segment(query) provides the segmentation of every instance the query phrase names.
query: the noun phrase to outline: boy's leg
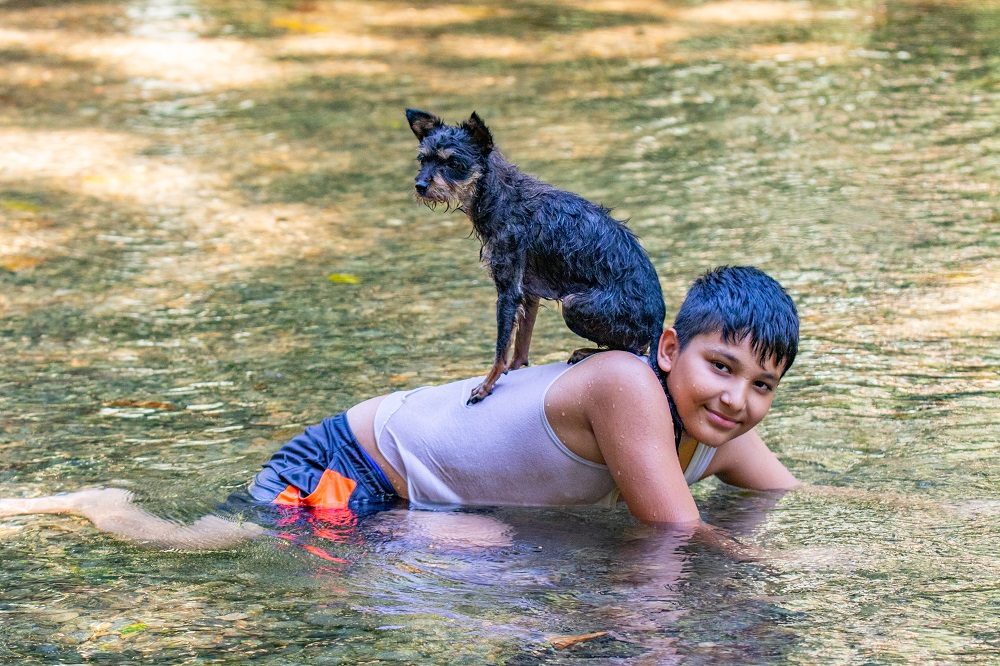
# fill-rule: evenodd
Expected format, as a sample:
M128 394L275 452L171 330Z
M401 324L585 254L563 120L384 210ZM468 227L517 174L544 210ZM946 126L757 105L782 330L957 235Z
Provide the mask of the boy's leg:
M14 498L0 499L0 517L30 514L55 513L74 513L72 494L60 494L51 496L35 498Z
M60 513L80 515L90 519L98 529L132 542L168 548L193 549L210 549L230 547L264 533L264 528L252 523L239 523L212 515L204 516L190 525L181 525L148 513L133 502L131 493L122 489L108 488L85 490L66 494L26 499L0 499L0 517L40 513Z

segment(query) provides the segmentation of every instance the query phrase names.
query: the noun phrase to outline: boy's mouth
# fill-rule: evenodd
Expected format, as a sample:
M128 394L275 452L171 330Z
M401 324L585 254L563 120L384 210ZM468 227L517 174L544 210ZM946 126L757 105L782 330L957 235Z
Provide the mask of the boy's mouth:
M731 429L739 426L740 422L725 416L707 407L706 408L708 415L708 420L715 425L727 429Z

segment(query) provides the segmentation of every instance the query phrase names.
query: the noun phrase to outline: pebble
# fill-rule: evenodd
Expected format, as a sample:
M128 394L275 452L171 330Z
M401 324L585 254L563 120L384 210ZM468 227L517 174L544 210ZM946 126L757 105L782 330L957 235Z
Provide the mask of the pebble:
M242 620L250 617L250 613L240 612L235 612L224 615L218 617L219 620L228 621L233 621Z

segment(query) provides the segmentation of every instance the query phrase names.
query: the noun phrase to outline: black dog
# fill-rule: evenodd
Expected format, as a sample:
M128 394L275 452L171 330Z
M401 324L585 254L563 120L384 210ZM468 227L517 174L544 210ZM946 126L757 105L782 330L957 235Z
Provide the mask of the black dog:
M641 353L650 347L652 360L666 313L656 271L634 234L621 222L610 217L609 211L576 195L552 187L520 171L497 151L490 131L476 113L458 126L445 125L437 116L407 108L406 117L419 142L420 169L415 181L416 195L427 204L453 204L468 215L482 245L481 258L497 287L497 338L494 364L484 381L474 390L468 402L477 403L491 393L496 382L505 371L527 365L529 344L540 298L560 300L564 321L573 332L605 348ZM517 323L513 357L508 366L507 357L516 317ZM571 363L599 350L583 349L573 353Z

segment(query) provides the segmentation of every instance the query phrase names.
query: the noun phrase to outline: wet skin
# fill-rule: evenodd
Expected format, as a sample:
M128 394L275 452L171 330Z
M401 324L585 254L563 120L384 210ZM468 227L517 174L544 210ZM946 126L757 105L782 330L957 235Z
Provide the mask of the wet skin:
M726 343L718 333L695 336L682 351L672 328L661 337L658 359L661 368L669 373L668 382L686 429L679 452L675 447L666 399L657 379L641 359L624 352L606 352L565 372L545 395L545 416L563 443L577 456L608 466L625 497L636 516L654 522L684 522L698 517L681 472L698 441L721 450L704 476L719 475L742 487L763 489L790 488L798 483L752 430L768 412L782 372L772 359L761 361L753 351L749 340ZM362 447L386 472L398 493L406 497L406 480L392 468L378 449L373 428L375 413L384 395L362 403L348 410L348 420Z
M717 447L749 431L762 420L770 408L783 370L773 359L761 360L752 349L748 338L736 343L727 343L719 332L694 337L682 351L673 328L667 330L661 341L659 360L661 368L668 373L668 386L673 397L687 436L706 445Z

